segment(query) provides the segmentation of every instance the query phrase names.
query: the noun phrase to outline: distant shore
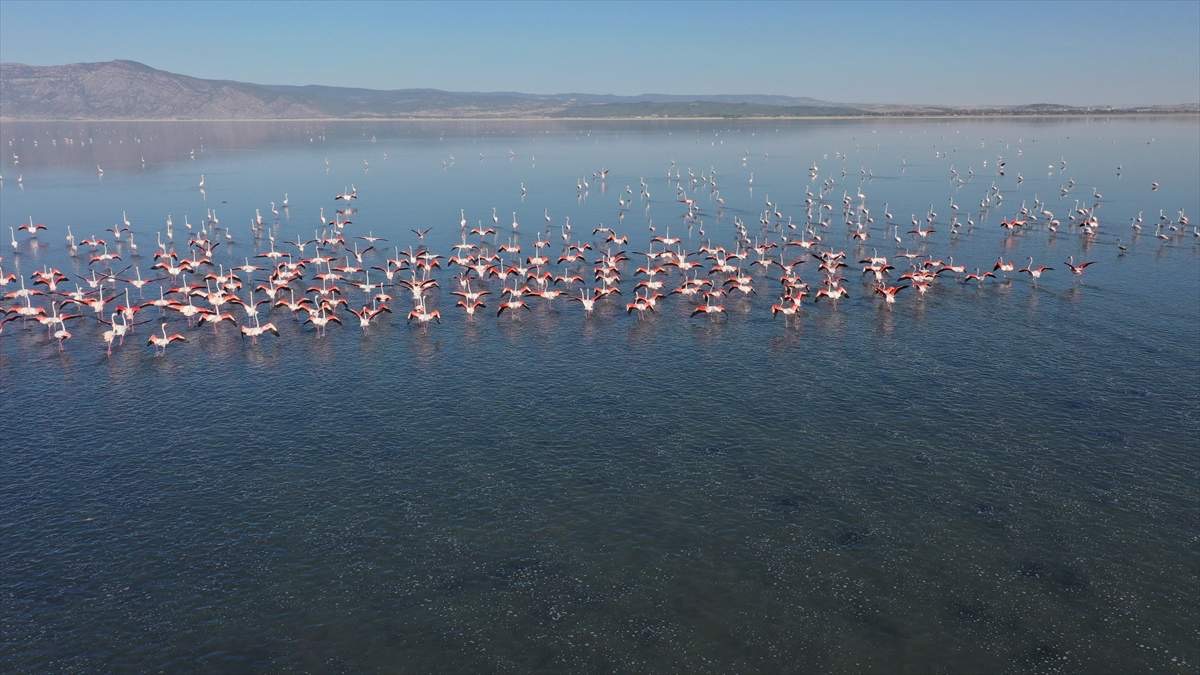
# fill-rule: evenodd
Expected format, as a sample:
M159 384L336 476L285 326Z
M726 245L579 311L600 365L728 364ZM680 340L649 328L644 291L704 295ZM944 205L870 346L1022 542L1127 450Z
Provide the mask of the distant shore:
M218 122L261 123L314 122L653 122L710 121L743 122L846 120L869 121L885 121L919 119L942 119L973 120L1029 118L1132 117L1200 117L1200 111L1097 111L1091 112L1035 113L939 114L818 115L800 116L686 116L568 117L357 117L344 118L328 117L306 118L29 118L0 116L0 123L17 122L41 123L52 122L133 122L140 123L171 122L190 122L213 123Z

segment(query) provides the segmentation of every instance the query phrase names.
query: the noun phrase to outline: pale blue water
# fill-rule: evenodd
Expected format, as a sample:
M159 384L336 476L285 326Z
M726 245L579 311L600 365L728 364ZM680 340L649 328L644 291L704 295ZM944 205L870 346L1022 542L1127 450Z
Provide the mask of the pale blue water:
M1154 237L1159 211L1200 216L1200 122L1184 118L635 123L283 124L2 124L4 273L51 266L86 275L87 261L67 256L66 225L82 240L129 216L140 246L143 277L168 212L182 249L184 214L196 225L212 207L236 239L215 252L227 266L266 248L250 239L249 219L289 193L278 241L311 236L321 207L332 217L335 194L354 183L360 194L348 236L372 231L403 247L417 243L409 228L433 227L427 245L448 256L463 208L472 225L498 211L503 242L515 209L527 250L550 211L555 258L564 217L582 240L601 222L631 236L628 252L646 250L648 224L688 237L666 168L718 175L723 211L703 185L694 190L708 237L732 247L735 215L755 236L765 200L802 223L804 190L834 178L828 243L856 260L876 250L905 267L881 221L885 201L904 232L933 205L938 230L921 251L988 270L998 255L1055 266L1035 287L1023 276L978 288L943 278L925 298L906 290L889 310L850 269L842 303L810 305L790 324L768 313L779 284L762 278L751 300L729 300L726 319L688 318L692 304L674 296L641 322L614 303L586 320L577 305L558 301L511 320L488 311L470 322L452 305L450 273L431 300L445 316L428 330L404 324L409 299L396 291L396 313L364 334L351 321L320 339L277 308L281 337L244 344L231 327L193 329L161 359L144 343L149 323L106 358L95 322L77 322L62 354L37 325L5 324L0 343L0 670L24 672L157 670L466 671L1194 672L1200 662L1200 458L1200 247L1191 232ZM997 224L1038 195L1065 222L1056 236L1038 226L1010 237ZM862 186L877 221L865 247L847 240L839 201ZM1101 193L1099 235L1088 244L1065 224L1075 200L1091 206L1093 187ZM12 254L6 229L31 217L51 228ZM1098 262L1078 281L1061 264L1068 255ZM981 215L978 204L995 180L1005 205ZM961 234L949 236L950 197L960 205ZM629 184L634 202L620 222L616 200ZM624 303L643 258L630 255ZM956 189L950 167L977 175ZM1129 222L1141 210L1145 231L1135 239ZM638 194L641 176L652 194L648 211ZM811 284L819 278L811 262L799 271ZM604 189L591 173L610 169Z

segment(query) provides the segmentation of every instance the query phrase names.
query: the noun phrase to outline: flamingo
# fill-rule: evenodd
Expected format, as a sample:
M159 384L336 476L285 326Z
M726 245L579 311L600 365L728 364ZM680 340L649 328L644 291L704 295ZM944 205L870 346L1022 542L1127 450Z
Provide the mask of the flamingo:
M38 231L47 229L47 225L40 223L34 223L31 216L28 223L24 223L17 227L17 229L25 232L34 237L36 237Z
M435 321L440 324L441 315L440 311L435 309L430 311L422 304L410 311L407 318L410 323L415 318L420 325L426 326L431 321Z
M817 290L814 296L814 302L818 302L823 297L835 301L841 298L850 296L848 292L843 286L828 286Z
M793 294L786 294L780 297L779 302L771 305L772 317L782 313L786 319L797 314L801 308L801 301L804 294L802 290Z
M896 295L901 291L909 287L908 285L892 286L879 284L874 287L875 293L884 297L886 306L894 304Z
M724 314L725 310L724 306L720 304L713 304L711 301L711 296L707 296L704 304L696 306L689 316L693 317L702 313L711 316L717 314Z
M996 275L992 272L981 272L977 267L975 272L966 274L963 278L961 283L967 283L971 281L977 281L981 286L987 278L995 278Z
M255 345L259 337L267 333L271 333L278 337L279 333L277 328L273 323L269 322L265 324L260 324L256 315L255 318L255 326L240 326L240 331L243 337L250 337Z
M371 308L364 305L360 310L355 310L347 308L347 311L354 315L358 320L361 328L366 331L372 321L379 315L384 312L391 313L391 310L385 305L377 307Z
M463 300L458 300L454 306L463 308L467 315L473 317L477 309L486 308L486 304L478 300L469 301Z
M123 344L123 339L128 330L128 326L124 322L118 323L117 319L119 315L116 313L110 314L110 321L106 322L101 319L96 320L108 325L110 328L102 333L102 338L107 346L106 350L107 354L111 355L112 346L114 341L119 339Z
M309 315L304 324L312 323L317 329L318 336L324 336L327 327L329 323L336 323L341 325L341 320L336 316L331 314L327 316L323 305L317 311L316 315Z
M157 355L164 355L168 346L175 341L186 342L186 337L179 333L176 333L168 335L166 331L166 323L161 323L161 336L151 335L147 341L147 345L155 345Z
M1065 263L1066 265L1075 276L1082 276L1088 266L1095 264L1095 261L1088 261L1077 264L1074 263L1074 257L1071 255Z
M1033 265L1033 258L1029 256L1027 266L1017 271L1020 273L1028 273L1033 280L1039 280L1043 273L1055 269L1053 268L1042 265L1035 267Z
M514 318L516 314L515 310L522 309L529 310L528 304L522 300L520 294L513 294L508 301L501 301L497 314L497 318L506 311L514 312L513 313Z

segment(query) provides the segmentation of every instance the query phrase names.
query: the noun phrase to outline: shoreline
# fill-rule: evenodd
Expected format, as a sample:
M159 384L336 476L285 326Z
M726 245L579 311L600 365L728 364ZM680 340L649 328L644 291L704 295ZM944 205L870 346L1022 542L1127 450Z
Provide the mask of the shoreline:
M29 123L73 122L178 123L182 122L201 123L229 122L246 123L333 122L609 122L674 122L695 121L758 122L781 121L845 121L849 120L864 121L920 120L933 119L976 120L1025 118L1036 119L1106 117L1200 117L1200 111L1161 111L1157 112L1082 112L1058 113L940 114L823 115L797 116L754 116L734 117L712 116L680 116L662 117L640 116L598 117L357 117L345 118L326 117L308 118L25 118L0 116L0 123L24 122Z

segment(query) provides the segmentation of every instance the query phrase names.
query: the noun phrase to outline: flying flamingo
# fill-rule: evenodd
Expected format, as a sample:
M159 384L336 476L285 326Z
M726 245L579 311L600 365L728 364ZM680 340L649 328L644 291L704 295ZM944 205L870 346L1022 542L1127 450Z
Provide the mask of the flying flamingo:
M178 333L168 335L166 331L166 324L162 322L161 327L162 336L151 335L148 339L147 344L155 346L157 355L164 355L168 346L175 341L186 342L186 337Z
M881 284L879 284L874 287L874 292L884 297L886 305L891 305L895 303L895 296L901 291L909 287L907 285L893 286L888 286Z
M1041 265L1034 267L1033 264L1033 258L1029 256L1027 266L1017 271L1020 273L1028 273L1032 279L1036 281L1041 277L1043 273L1054 269L1054 268Z
M278 337L279 333L277 328L273 323L269 322L265 324L260 324L257 315L254 315L255 326L240 326L240 331L243 337L250 337L253 344L257 344L258 337L267 333L271 333Z
M1078 265L1074 264L1074 257L1071 255L1065 263L1066 265L1075 276L1082 276L1088 266L1095 264L1095 261L1088 261L1079 263Z

